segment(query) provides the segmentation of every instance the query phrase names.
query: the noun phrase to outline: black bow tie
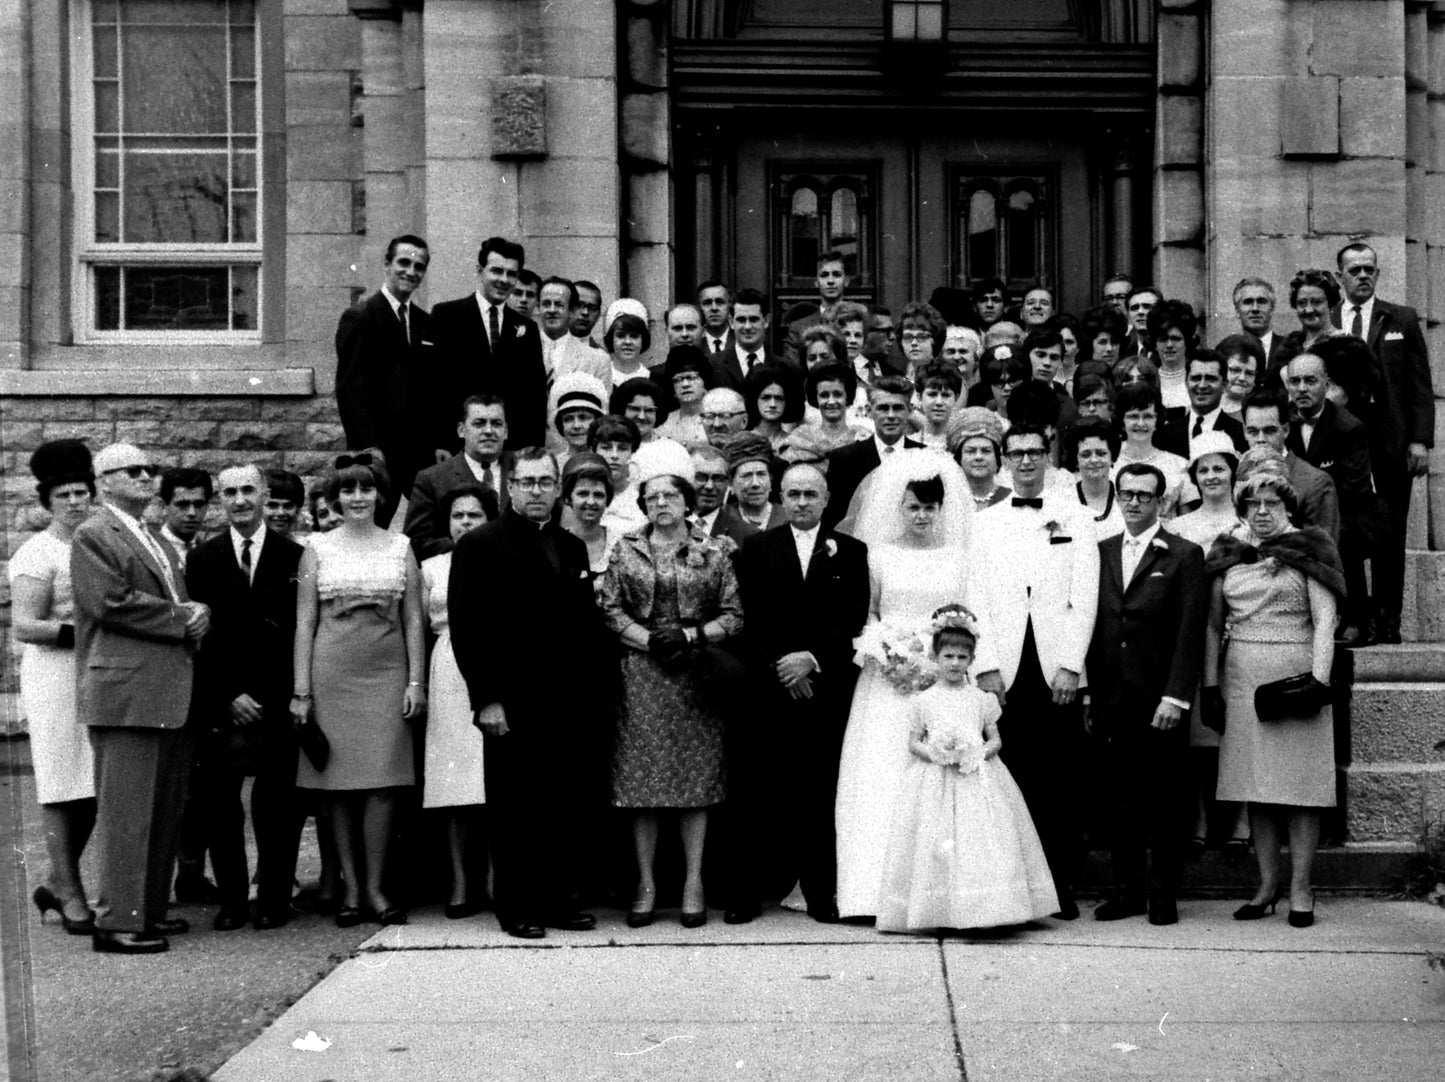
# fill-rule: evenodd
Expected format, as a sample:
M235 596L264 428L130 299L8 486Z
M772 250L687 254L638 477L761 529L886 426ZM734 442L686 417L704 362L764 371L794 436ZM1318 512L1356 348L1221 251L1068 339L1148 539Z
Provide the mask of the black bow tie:
M1013 497L1010 505L1016 508L1021 507L1028 507L1042 511L1043 501L1041 497L1028 498L1022 497Z

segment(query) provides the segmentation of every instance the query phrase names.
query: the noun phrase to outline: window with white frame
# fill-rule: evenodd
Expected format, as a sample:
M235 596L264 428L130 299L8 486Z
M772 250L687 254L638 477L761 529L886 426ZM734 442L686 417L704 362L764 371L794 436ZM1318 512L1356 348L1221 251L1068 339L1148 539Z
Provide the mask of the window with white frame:
M262 265L262 187L257 0L81 0L79 9L89 33L80 42L76 126L78 275L76 305L79 338L94 340L258 340Z

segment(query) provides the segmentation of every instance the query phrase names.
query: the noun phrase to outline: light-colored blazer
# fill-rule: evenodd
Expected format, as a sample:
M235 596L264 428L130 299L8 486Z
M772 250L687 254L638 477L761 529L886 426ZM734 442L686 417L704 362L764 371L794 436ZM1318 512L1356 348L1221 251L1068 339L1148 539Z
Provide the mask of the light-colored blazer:
M76 530L71 548L71 571L76 613L77 717L83 725L175 729L186 723L192 688L192 651L184 636L189 612L171 599L157 560L112 509L103 507ZM181 601L187 600L184 574L170 547L156 535L157 545L168 561Z
M1014 507L1007 498L973 517L967 604L978 617L980 635L973 671L978 674L999 670L1007 690L1017 677L1026 631L1030 618L1044 680L1051 684L1060 668L1072 670L1085 682L1085 662L1097 611L1100 567L1097 539L1091 517L1072 495L1047 488L1042 512Z

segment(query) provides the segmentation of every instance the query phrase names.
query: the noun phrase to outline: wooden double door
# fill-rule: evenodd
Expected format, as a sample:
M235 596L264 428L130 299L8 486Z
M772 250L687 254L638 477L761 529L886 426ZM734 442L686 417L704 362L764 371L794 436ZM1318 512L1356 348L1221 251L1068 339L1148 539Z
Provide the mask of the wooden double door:
M778 313L817 294L813 282L818 255L831 249L844 253L850 275L849 297L898 309L910 299L927 299L939 285L966 289L981 278L1002 278L1016 298L1036 282L1051 287L1064 311L1080 312L1097 298L1102 279L1115 270L1147 265L1131 242L1143 230L1111 219L1138 215L1132 186L1118 200L1119 164L1104 133L1077 119L1033 122L1017 114L1005 124L980 123L976 114L954 125L932 122L916 130L896 120L869 124L838 117L828 126L785 118L729 134L715 127L698 157L704 162L679 209L679 286L691 275L767 289Z

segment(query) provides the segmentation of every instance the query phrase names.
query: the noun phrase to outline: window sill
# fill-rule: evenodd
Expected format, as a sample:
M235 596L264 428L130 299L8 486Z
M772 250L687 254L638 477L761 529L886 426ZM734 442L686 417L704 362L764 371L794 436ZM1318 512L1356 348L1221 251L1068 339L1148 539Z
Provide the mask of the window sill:
M103 396L311 396L316 393L314 370L307 368L250 369L164 369L0 370L0 396L98 397Z

